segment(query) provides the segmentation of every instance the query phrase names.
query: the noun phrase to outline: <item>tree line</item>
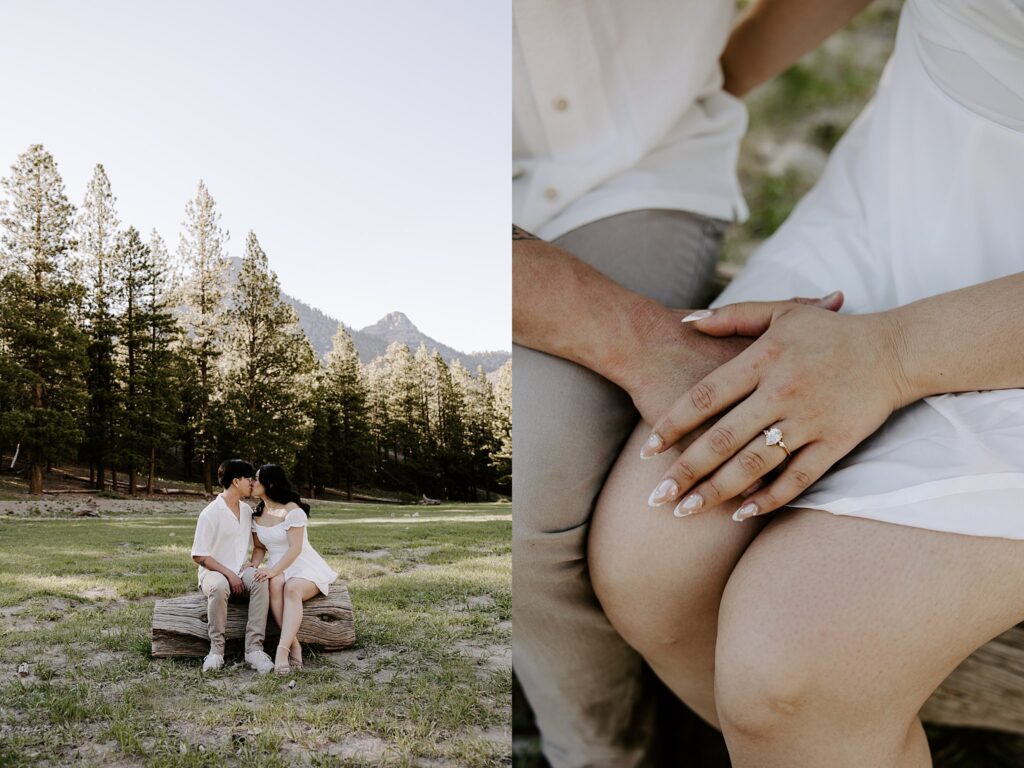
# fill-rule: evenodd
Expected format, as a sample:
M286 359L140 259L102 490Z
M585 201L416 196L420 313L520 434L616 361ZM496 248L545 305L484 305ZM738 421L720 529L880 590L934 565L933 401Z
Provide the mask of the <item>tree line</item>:
M46 468L72 460L88 468L92 487L152 492L158 471L200 480L211 493L214 467L228 456L282 464L311 496L337 488L351 496L355 486L443 499L473 500L511 491L511 362L489 379L480 367L473 374L456 361L450 365L435 351L393 343L384 355L365 365L360 362L349 333L340 325L329 354L321 362L300 327L295 311L282 300L278 281L254 232L246 236L239 274L232 274L216 203L201 180L187 207L175 256L155 229L147 237L119 220L111 184L102 165L96 166L80 207L70 204L54 158L39 144L21 154L2 183L0 206L0 443L27 470L30 493L42 493Z

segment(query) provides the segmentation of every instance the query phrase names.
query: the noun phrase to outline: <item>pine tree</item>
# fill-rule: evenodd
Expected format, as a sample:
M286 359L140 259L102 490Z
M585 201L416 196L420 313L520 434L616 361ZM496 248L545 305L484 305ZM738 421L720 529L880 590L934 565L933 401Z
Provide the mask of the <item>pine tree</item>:
M512 458L512 361L508 360L495 374L494 389L494 424L492 428L495 444L491 457L491 463L497 477L497 482L511 490Z
M180 329L171 310L171 303L176 287L176 274L162 238L154 228L144 252L145 257L135 273L138 290L138 326L140 333L137 365L137 384L134 411L144 415L136 434L136 458L147 466L146 492L152 494L155 475L157 448L172 439L177 425L174 417L180 397L180 389L175 374L178 368L175 341L180 338Z
M218 438L216 404L220 396L221 382L219 374L220 338L224 321L223 301L228 271L228 262L223 249L229 235L220 228L220 216L204 183L200 180L195 198L187 203L185 220L178 250L179 257L189 273L181 294L185 309L187 369L194 378L182 384L189 397L183 408L188 418L188 432L186 439L202 466L202 477L207 493L212 492L212 465Z
M33 145L13 164L11 175L1 182L10 199L5 200L0 214L3 274L0 278L0 342L9 408L1 423L5 438L18 442L29 467L29 491L35 494L42 493L44 471L48 463L70 455L82 438L79 419L86 397L82 382L86 367L84 336L72 317L72 309L80 297L80 289L70 281L71 228L74 211L64 192L64 185L52 156L40 145Z
M105 488L105 472L108 462L113 462L116 451L116 426L119 416L119 393L116 386L115 340L117 329L116 311L121 289L114 263L119 223L115 210L116 201L102 163L97 164L78 215L76 227L78 240L79 258L76 271L85 281L84 325L89 338L88 347L89 368L86 379L89 393L85 451L95 475L96 489Z
M437 476L443 485L439 495L446 499L453 498L453 483L457 482L461 461L465 448L465 427L463 420L465 405L462 395L455 385L450 369L438 351L434 350L432 357L433 377L432 388L433 400L431 409L436 445Z
M477 489L483 484L485 492L485 498L489 499L493 469L490 465L490 456L494 446L494 396L493 389L482 368L478 366L477 375L473 376L457 361L452 367L453 379L463 398L465 405L463 418L466 432L465 458L469 479L469 492L466 497L474 502L477 498Z
M298 453L308 440L312 423L308 415L314 372L317 368L315 353L299 325L296 311L281 299L277 277L269 268L268 260L254 233L249 232L240 274L233 286L228 313L227 358L225 385L225 406L226 430L233 438L236 453L256 461L279 463L290 471Z
M342 324L333 338L332 347L325 360L326 366L320 385L321 400L327 420L330 463L334 479L344 484L348 498L352 499L352 487L354 482L368 473L371 466L370 455L370 432L367 389L358 355L351 337Z

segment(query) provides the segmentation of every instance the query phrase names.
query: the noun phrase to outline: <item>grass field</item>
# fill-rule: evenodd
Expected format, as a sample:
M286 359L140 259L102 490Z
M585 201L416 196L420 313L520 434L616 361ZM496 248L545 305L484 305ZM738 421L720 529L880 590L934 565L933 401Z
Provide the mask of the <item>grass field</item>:
M151 660L149 634L154 600L197 589L189 551L200 501L135 502L95 500L100 518L74 518L78 500L0 501L0 765L193 766L247 765L274 766L491 766L511 763L511 507L507 504L451 505L424 507L314 503L309 535L311 542L350 586L358 645L343 652L308 656L306 669L290 678L263 677L229 657L225 670L203 676L199 660Z

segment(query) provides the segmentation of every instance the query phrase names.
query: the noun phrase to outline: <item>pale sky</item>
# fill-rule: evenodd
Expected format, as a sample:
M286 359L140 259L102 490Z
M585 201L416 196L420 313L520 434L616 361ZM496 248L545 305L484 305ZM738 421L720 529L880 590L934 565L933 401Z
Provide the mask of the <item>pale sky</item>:
M510 201L510 7L507 0L281 1L0 0L0 175L6 177L20 152L39 142L55 157L71 202L80 205L96 162L105 165L123 226L134 225L146 237L154 226L175 251L187 202L202 177L215 200L229 234L228 255L241 256L247 231L254 230L284 291L359 329L392 310L403 311L423 332L462 351L511 348Z

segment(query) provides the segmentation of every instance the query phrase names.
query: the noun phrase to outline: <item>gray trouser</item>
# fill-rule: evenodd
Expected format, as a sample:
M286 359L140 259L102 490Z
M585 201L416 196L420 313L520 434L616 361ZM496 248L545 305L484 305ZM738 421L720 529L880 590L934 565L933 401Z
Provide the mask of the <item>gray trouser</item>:
M231 596L230 585L227 578L221 573L214 571L207 571L204 575L201 584L201 589L208 599L208 629L211 647L210 653L223 655L224 651L228 601ZM250 567L241 573L241 578L248 591L248 616L245 639L245 653L263 650L269 604L269 587L267 581L259 581L255 579L256 569Z
M642 659L617 634L601 610L590 584L586 560L586 543L593 506L613 462L639 417L626 393L590 370L531 349L514 346L513 383L514 522L513 527L513 659L517 676L536 715L547 759L555 768L641 765L653 734L654 710L652 693L645 688ZM674 308L692 307L702 299L717 257L724 223L683 212L650 210L626 213L588 224L554 242L622 285Z

